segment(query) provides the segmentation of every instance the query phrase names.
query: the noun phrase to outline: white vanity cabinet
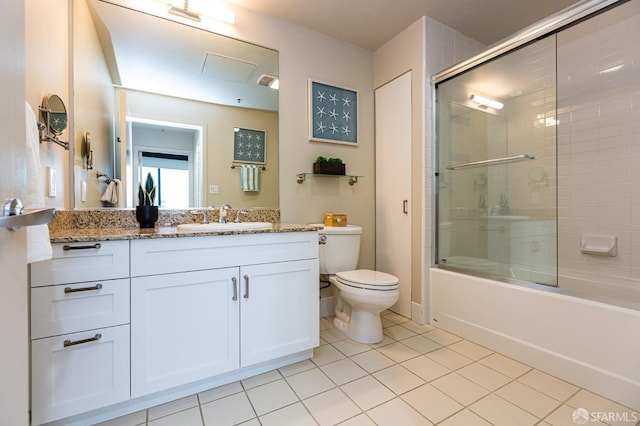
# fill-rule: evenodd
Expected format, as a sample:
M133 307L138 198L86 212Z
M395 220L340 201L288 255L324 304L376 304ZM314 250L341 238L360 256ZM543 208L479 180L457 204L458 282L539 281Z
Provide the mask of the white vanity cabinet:
M317 232L295 232L291 233L266 233L171 239L132 240L131 245L131 334L132 397L141 396L311 349L319 344L319 322L318 251Z
M130 396L129 387L129 241L110 241L109 242L53 244L53 259L31 264L30 271L31 295L31 358L32 424L36 425L128 400Z

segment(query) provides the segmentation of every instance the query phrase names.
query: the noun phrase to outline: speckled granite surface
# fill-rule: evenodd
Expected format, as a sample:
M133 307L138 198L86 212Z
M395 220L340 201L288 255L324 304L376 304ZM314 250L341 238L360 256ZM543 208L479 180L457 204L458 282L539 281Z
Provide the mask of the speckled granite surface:
M57 218L49 224L50 238L53 243L68 242L79 242L152 238L173 238L218 235L226 235L283 232L301 232L318 230L318 226L310 225L280 224L280 209L265 209L255 208L246 210L247 214L241 214L241 222L269 222L274 224L272 229L239 230L227 231L178 231L177 225L188 223L202 223L205 214L208 222L214 223L218 221L218 210L206 209L171 210L159 210L159 219L155 228L145 229L140 229L135 218L135 210L126 209L62 210L57 211ZM237 210L232 210L227 214L231 222L235 219Z

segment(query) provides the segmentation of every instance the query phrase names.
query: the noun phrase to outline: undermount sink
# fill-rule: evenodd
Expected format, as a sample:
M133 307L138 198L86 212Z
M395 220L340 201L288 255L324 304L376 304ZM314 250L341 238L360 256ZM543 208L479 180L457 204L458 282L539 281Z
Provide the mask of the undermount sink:
M272 229L273 224L269 222L242 222L240 223L233 222L229 223L209 223L205 224L199 223L195 223L181 224L177 226L177 231L199 231L204 232L227 231L249 230L268 229Z

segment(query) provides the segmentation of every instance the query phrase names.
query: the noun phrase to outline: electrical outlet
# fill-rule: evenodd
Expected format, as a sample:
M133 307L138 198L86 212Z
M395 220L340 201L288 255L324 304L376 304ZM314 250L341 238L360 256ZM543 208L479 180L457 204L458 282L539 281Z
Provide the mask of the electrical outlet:
M46 178L47 187L47 191L48 197L53 198L57 196L57 177L56 170L51 167L46 168L47 174L46 172L47 180Z
M219 194L219 185L209 185L209 193L212 194Z

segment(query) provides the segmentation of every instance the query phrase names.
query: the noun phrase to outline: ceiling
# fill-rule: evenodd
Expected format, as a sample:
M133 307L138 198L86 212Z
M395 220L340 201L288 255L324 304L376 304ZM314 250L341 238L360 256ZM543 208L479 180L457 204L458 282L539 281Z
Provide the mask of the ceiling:
M266 15L308 28L358 46L371 50L375 50L423 16L428 16L488 46L579 1L574 0L382 0L228 0L226 2Z

